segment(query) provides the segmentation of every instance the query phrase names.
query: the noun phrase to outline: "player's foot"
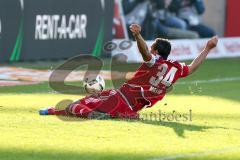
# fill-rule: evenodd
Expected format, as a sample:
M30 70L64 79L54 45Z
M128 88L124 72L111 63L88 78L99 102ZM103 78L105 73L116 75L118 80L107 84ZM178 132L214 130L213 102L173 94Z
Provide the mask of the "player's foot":
M40 109L39 112L40 115L54 115L55 111L55 108L54 107L50 107L48 108Z

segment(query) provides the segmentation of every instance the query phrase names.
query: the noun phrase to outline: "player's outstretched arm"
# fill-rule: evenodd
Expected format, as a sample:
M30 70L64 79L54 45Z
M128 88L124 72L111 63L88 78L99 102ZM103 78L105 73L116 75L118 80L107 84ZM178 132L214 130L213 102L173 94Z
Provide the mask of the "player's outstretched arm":
M207 43L204 49L192 62L189 66L189 74L191 74L196 71L199 67L204 61L211 50L217 46L218 41L218 37L216 36L212 38L207 42Z
M143 38L140 33L141 31L141 26L137 24L132 24L130 27L130 29L137 42L138 47L139 51L141 54L144 61L146 62L150 61L152 57L150 53L146 43L144 39Z

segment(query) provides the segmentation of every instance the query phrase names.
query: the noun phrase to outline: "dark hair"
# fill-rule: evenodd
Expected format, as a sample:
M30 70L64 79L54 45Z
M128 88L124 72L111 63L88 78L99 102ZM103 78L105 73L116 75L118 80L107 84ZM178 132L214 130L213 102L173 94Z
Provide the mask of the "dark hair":
M159 55L164 59L166 60L168 57L171 51L171 44L167 39L157 38L155 41L155 43L153 47L153 49L158 51L158 55Z

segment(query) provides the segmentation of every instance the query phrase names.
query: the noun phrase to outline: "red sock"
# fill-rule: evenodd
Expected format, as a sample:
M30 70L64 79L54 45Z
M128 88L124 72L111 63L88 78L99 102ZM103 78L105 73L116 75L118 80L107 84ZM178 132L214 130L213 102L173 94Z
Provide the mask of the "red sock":
M54 115L61 115L65 116L68 115L68 114L65 109L63 110L56 110L54 111Z

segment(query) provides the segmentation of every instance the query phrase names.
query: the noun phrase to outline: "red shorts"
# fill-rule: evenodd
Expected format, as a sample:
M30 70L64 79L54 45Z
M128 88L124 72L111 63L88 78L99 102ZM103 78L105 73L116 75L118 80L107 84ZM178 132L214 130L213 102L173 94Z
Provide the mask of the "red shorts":
M115 118L135 118L139 117L137 111L132 108L129 104L127 98L118 90L111 89L113 90L108 90L104 91L98 95L94 95L88 96L70 105L70 112L81 117L88 118L89 114L95 111L99 112L106 113L112 117Z

